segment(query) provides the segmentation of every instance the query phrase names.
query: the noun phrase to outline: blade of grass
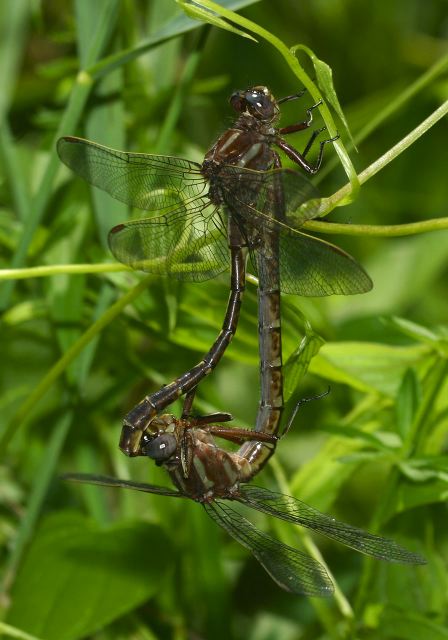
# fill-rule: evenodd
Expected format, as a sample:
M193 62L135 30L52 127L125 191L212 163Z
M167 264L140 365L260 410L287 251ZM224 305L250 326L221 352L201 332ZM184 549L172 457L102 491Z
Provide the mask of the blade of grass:
M84 73L80 71L68 104L58 128L51 147L52 151L42 180L37 190L37 194L34 201L30 203L30 208L26 217L27 222L11 263L13 267L19 267L24 263L30 244L35 232L38 227L48 205L51 196L54 179L60 166L60 162L54 150L57 139L67 132L74 130L90 93L92 86L92 79ZM107 45L112 35L116 24L119 2L118 0L109 0L98 23L99 27L91 43L87 59L91 65ZM14 280L2 286L0 293L0 310L8 307L14 288Z
M89 68L89 72L93 79L97 79L108 73L112 70L129 62L148 52L151 48L164 43L172 39L198 28L198 21L190 18L183 13L171 20L153 36L148 39L136 47L130 48L105 58ZM230 9L237 10L258 2L260 0L222 0L222 4Z
M4 118L9 106L24 48L24 41L27 25L31 11L30 3L26 0L17 0L12 3L0 3L0 26L2 36L0 40L0 81L2 89L0 93L0 121Z
M309 534L299 527L295 528L307 552L318 562L324 566L334 585L334 598L339 609L344 618L351 620L355 615L348 601L345 597L342 591L330 570L318 548ZM270 463L281 492L286 495L292 495L292 490L288 482L278 459L274 457L272 457ZM322 612L319 606L318 613ZM316 599L318 605L320 601ZM312 603L316 601L313 598Z
M7 637L16 638L20 640L43 640L27 633L22 631L16 627L0 622L0 632L2 635L2 637Z
M202 30L200 37L195 49L191 53L186 62L181 76L178 81L167 112L159 132L157 140L153 150L155 154L167 148L177 122L181 114L185 96L193 80L197 68L202 56L202 52L205 45L209 30L207 28Z

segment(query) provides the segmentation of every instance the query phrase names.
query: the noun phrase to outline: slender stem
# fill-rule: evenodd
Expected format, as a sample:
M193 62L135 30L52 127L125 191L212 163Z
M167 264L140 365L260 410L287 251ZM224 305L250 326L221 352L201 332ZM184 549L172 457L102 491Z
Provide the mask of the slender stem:
M25 261L30 244L46 210L51 197L54 180L60 167L59 159L54 151L57 139L68 132L74 130L85 105L93 85L93 79L85 72L79 72L68 103L52 142L46 168L35 198L28 203L29 207L26 213L26 224L11 262L14 267L20 267ZM118 0L109 0L103 7L96 34L92 41L89 53L86 57L88 64L92 64L96 60L111 38L118 14ZM0 290L0 308L8 308L14 286L14 280L3 284Z
M17 628L7 624L3 622L0 622L0 633L2 637L6 637L15 638L19 640L42 640L34 635L31 635Z
M346 618L351 619L355 616L350 604L343 593L325 561L318 548L313 541L309 534L300 529L300 536L307 551L315 560L324 566L334 585L334 597L341 613ZM271 458L270 464L280 488L281 492L287 495L291 494L292 490L283 472L283 470L277 458Z
M396 225L356 225L341 223L330 223L318 221L309 221L304 224L305 229L319 233L356 236L389 237L395 237L413 235L445 229L448 229L448 218L438 218L418 222Z
M386 166L425 133L448 113L448 100L447 100L439 107L419 125L412 131L373 163L359 174L360 183L363 184ZM323 200L319 212L319 216L326 215L337 206L343 203L346 198L350 194L351 188L350 184L346 184L331 196Z
M131 268L121 264L113 263L102 263L98 264L66 264L43 266L33 267L21 269L6 269L0 270L0 280L9 280L26 279L40 277L47 277L62 274L78 275L83 274L87 274L104 273L126 271L132 271Z

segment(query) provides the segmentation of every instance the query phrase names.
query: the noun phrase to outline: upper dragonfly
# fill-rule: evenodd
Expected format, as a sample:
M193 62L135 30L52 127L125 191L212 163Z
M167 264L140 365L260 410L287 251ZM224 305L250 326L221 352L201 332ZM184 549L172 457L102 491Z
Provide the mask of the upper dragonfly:
M258 275L258 265L269 263L271 248L262 241L271 230L278 239L280 289L284 292L307 296L362 293L371 289L372 282L361 266L349 255L336 246L297 230L303 223L319 214L318 194L305 176L295 171L280 167L274 146L280 149L303 170L310 174L316 173L321 165L324 146L332 139L321 142L316 164L310 164L305 158L321 129L314 131L302 154L287 143L282 136L306 129L312 124L312 112L319 104L307 109L307 120L282 128L278 127L281 103L299 97L300 93L277 101L266 87L256 86L233 94L230 103L239 116L231 128L224 132L206 155L202 164L175 157L117 151L80 138L64 137L58 141L58 153L63 162L84 179L131 206L158 213L158 216L117 225L109 232L109 247L117 259L133 268L190 281L202 281L214 277L228 267L229 248L232 256L231 293L222 331L208 353L198 365L155 393L145 397L125 418L119 447L129 456L142 455L140 441L152 418L177 398L195 388L200 380L213 369L235 332L244 284L245 254L249 252L252 270ZM282 203L281 217L276 210L279 199L275 194L280 194ZM269 290L269 272L263 274L265 288ZM275 274L273 287L279 277Z

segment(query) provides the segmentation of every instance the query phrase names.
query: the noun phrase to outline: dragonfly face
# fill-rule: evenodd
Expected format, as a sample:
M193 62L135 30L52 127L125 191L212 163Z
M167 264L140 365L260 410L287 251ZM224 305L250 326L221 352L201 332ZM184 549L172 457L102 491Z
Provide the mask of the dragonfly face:
M230 103L234 110L238 112L255 118L266 123L270 123L278 119L280 113L279 108L272 94L268 88L263 86L256 86L243 91L238 91L233 94L230 99Z

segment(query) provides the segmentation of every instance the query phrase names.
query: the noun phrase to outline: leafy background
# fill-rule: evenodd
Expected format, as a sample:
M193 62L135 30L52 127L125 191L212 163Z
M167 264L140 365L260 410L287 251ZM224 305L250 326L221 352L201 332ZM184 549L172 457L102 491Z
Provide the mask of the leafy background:
M2 267L49 267L48 273L24 270L20 281L2 272L0 349L1 495L0 528L4 621L0 625L4 637L55 639L178 638L377 638L447 638L447 469L448 391L446 382L448 271L446 216L447 121L442 120L363 187L355 203L334 212L330 219L348 224L391 225L441 218L441 231L398 237L329 235L363 264L376 283L373 292L359 297L310 300L284 296L284 359L304 347L287 365L291 410L296 400L333 388L329 397L301 407L295 426L260 479L346 521L392 537L427 557L428 566L411 568L371 561L319 538L315 540L335 578L336 598L312 601L281 592L248 553L222 534L196 504L153 496L63 483L61 473L79 470L165 484L166 477L145 460L127 460L117 449L121 417L148 391L155 390L198 361L219 330L228 293L226 276L201 285L182 285L153 277L130 295L141 276L116 270L106 245L107 229L129 215L124 206L92 190L61 167L53 146L58 135L78 134L117 148L179 155L198 160L232 118L226 98L235 89L263 82L281 97L297 90L295 77L272 46L187 19L176 4L167 0L44 2L19 1L0 4L1 33L0 48L0 246ZM373 3L366 0L222 2L223 7L247 6L241 12L291 45L303 42L332 67L337 93L355 138L371 123L383 119L350 155L360 171L416 127L448 97L446 1ZM256 415L258 374L255 287L249 283L238 334L215 373L199 388L197 410L231 410L237 424L251 426ZM294 546L314 544L295 527L250 514L258 525ZM347 179L329 148L319 188L325 196L334 193ZM297 118L297 102L285 106L285 123ZM81 338L87 343L74 360L66 357ZM78 275L53 265L85 264ZM304 145L299 133L293 143Z

